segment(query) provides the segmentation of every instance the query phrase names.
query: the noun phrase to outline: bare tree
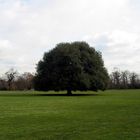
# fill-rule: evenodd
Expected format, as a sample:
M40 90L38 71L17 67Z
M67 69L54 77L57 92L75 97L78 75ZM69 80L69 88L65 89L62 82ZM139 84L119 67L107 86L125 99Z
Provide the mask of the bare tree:
M121 88L127 89L129 84L129 76L130 72L128 71L122 71L121 74Z
M24 72L26 73L19 75L16 79L14 83L16 90L31 90L33 87L33 79L34 75L28 72Z
M1 78L0 79L0 90L7 90L7 84L5 80Z
M129 88L133 89L140 88L140 78L138 74L134 72L130 72L126 70L127 71L121 71L116 68L114 70L110 75L110 79L109 88L114 89L127 89Z
M27 90L29 90L33 88L33 81L34 75L28 72L26 72L23 74L23 78L24 78L26 82L26 86Z
M130 73L130 77L129 75L130 81L130 87L133 88L138 88L138 83L139 79L138 74L137 74L134 72Z
M11 90L12 88L12 84L16 77L18 73L19 72L15 71L12 67L10 70L5 73L8 85L8 89Z
M120 88L121 82L121 73L119 69L118 68L114 68L114 70L111 75L110 75L113 86L111 87L116 88L118 88L116 89Z

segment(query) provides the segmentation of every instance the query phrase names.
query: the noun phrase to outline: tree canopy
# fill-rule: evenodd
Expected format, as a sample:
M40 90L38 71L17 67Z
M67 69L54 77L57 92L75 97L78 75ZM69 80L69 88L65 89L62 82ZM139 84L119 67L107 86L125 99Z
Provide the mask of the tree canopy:
M97 51L92 47L91 47L85 42L75 42L71 43L63 43L57 44L55 48L50 51L45 53L42 60L41 59L37 65L37 72L34 81L34 86L36 90L40 90L44 91L53 90L57 91L62 90L67 90L67 94L71 94L71 91L75 91L77 90L84 91L89 90L96 91L100 89L101 90L105 90L107 86L108 82L108 73L105 67L104 68L104 64L101 53Z

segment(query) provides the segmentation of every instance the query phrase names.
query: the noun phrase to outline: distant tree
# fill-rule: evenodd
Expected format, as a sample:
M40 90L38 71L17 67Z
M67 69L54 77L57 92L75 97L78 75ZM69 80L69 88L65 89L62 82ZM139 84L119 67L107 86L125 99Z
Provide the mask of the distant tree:
M140 88L140 77L137 73L133 72L129 72L128 70L122 71L121 71L117 68L113 69L115 70L110 74L110 77L109 88L114 89L133 89Z
M71 91L82 90L80 91L91 90L96 91L100 89L100 90L104 90L107 88L108 82L109 77L106 69L104 66L104 64L101 53L96 51L93 47L91 47L85 42L75 42L71 43L62 43L58 44L55 48L48 52L44 54L43 60L39 61L38 65L37 66L37 72L34 81L34 86L36 90L42 90L44 91L53 90L57 91L62 90L67 90L67 94L70 95L72 94Z
M15 91L16 90L25 90L26 86L26 82L24 78L23 78L20 74L14 82Z
M4 79L0 78L0 90L7 90L7 83Z
M139 82L138 84L139 80L138 74L137 74L134 72L132 72L132 74L131 72L129 76L130 80L130 88L135 89L133 88L138 88Z
M128 71L122 71L121 74L121 88L126 89L128 88L129 82L129 76L130 72Z
M29 90L33 89L33 79L34 75L28 72L23 73L25 74L20 74L16 79L14 83L15 85L16 90Z
M32 73L26 72L21 76L25 79L26 83L26 88L27 90L31 90L33 87L33 81L34 75Z
M8 89L11 90L12 88L12 84L16 77L18 73L17 74L17 70L16 72L13 68L11 69L7 72L5 73L8 85Z
M120 88L121 80L121 73L119 69L118 68L114 68L114 70L110 76L113 86L112 84L112 88L116 88L116 89Z

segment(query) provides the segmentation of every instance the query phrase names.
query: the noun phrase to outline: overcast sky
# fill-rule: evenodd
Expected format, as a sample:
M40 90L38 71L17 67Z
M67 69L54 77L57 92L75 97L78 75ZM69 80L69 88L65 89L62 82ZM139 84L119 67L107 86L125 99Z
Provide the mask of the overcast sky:
M140 73L140 0L0 0L0 74L5 72L12 67L16 69L20 72L35 72L35 68L37 63L42 57L45 52L55 47L56 44L62 42L82 41L86 41L97 50L101 51L102 53L105 64L109 71L112 71L115 66L123 70L128 69L126 70L134 71Z

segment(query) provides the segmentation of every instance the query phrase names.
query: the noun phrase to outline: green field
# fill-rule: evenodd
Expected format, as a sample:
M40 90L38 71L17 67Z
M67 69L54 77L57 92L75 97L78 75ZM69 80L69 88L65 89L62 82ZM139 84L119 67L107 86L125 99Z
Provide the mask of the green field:
M108 91L95 93L90 92L88 96L83 95L79 95L68 97L62 94L58 93L61 96L53 95L52 96L53 92L49 92L49 95L44 93L32 92L0 92L0 140L140 140L140 90L112 90Z

